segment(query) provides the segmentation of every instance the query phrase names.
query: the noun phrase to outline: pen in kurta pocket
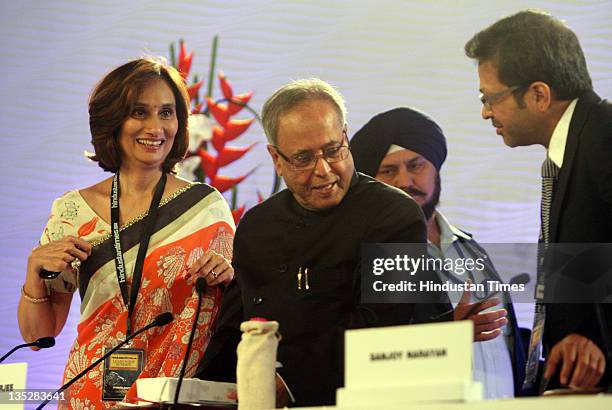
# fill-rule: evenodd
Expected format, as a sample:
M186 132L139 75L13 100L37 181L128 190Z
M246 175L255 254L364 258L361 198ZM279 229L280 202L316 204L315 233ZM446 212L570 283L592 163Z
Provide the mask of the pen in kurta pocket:
M298 290L300 290L302 289L301 285L302 279L302 267L299 267L297 275L297 286Z
M305 273L304 271L305 277L305 289L308 290L309 290L309 280L308 276L309 268L305 268Z

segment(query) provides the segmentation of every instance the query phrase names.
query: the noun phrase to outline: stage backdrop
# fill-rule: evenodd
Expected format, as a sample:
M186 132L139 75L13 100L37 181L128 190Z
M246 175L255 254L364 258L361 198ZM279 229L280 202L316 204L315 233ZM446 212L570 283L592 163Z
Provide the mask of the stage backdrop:
M350 136L375 113L402 105L413 105L431 114L443 128L448 139L449 157L442 171L442 209L456 225L473 233L480 242L535 242L538 233L539 191L539 167L545 151L540 147L508 149L488 122L481 120L476 66L463 55L463 44L477 31L500 17L528 7L541 7L566 20L579 36L584 47L596 90L603 96L612 97L612 9L610 1L509 1L505 0L471 1L333 1L319 0L297 1L146 1L142 0L34 1L0 2L0 19L2 76L0 80L0 114L2 145L0 152L0 255L2 270L0 352L20 342L15 310L29 252L36 244L47 219L52 201L70 189L87 186L109 176L84 158L83 151L91 149L86 101L95 83L112 68L144 54L168 55L168 44L182 37L195 53L192 72L207 75L212 36L220 35L217 67L225 71L237 92L254 90L252 105L259 109L269 94L292 78L319 77L336 85L347 99ZM58 386L79 315L78 295L57 347L41 352L22 351L11 360L29 362L29 388L53 388ZM256 203L256 189L267 195L272 183L272 172L261 125L254 124L239 143L260 143L226 173L237 176L257 166L256 172L240 185L239 205ZM522 323L528 325L530 305L521 307Z

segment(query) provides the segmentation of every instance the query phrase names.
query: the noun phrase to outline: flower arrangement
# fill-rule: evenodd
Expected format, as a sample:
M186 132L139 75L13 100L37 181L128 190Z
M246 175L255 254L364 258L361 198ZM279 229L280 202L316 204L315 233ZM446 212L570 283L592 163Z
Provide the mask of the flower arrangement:
M237 208L238 196L238 184L254 172L256 167L238 177L229 177L219 173L222 168L238 160L250 151L257 143L244 147L235 146L228 144L239 138L255 121L260 122L259 114L248 105L254 92L250 91L242 94L235 94L231 84L223 72L219 71L217 75L223 97L217 100L212 99L212 91L214 80L215 63L219 37L214 36L207 88L202 101L199 96L203 83L195 73L190 83L188 79L193 58L193 51L187 52L184 41L179 39L179 48L177 57L174 42L170 46L170 54L171 64L176 68L187 83L192 109L189 121L190 139L187 157L179 164L179 176L194 181L206 182L221 192L232 191L230 204L235 222L237 223L246 209L246 204ZM280 180L275 173L272 193L277 192L280 186ZM233 118L244 111L249 111L252 117L247 119ZM258 202L262 201L263 197L258 190Z

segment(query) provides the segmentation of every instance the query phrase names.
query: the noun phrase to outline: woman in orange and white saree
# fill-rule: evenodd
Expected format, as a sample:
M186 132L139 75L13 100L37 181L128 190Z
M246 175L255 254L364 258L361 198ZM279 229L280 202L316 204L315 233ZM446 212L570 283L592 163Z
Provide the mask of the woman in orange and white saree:
M40 240L40 245L30 255L18 313L19 324L24 340L29 342L45 336L57 336L65 324L73 294L77 289L81 298L81 316L64 375L65 383L131 334L150 323L161 313L171 312L175 319L166 326L152 328L133 339L126 353L139 352L130 364L133 377L177 377L185 354L197 304L194 282L201 275L207 283L192 349L186 368L186 377L194 373L208 343L221 301L223 286L235 276L230 264L235 226L227 203L218 191L208 185L188 182L173 175L175 164L182 159L188 146L188 130L189 100L183 80L175 69L152 59L138 59L113 70L97 86L90 99L90 125L95 153L92 157L102 168L115 174L92 187L69 191L54 202L49 220ZM113 370L111 361L99 365L69 388L59 407L96 409L112 407L125 394L125 402L137 399L136 386L124 372ZM50 272L60 272L55 279L42 279L39 275ZM146 251L139 256L141 245Z

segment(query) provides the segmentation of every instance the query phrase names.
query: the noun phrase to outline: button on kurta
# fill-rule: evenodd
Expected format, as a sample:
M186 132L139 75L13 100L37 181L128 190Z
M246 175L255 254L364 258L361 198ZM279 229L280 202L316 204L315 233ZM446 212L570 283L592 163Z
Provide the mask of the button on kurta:
M262 303L263 301L263 297L259 296L255 296L254 298L253 296L253 303L256 305L258 305Z

